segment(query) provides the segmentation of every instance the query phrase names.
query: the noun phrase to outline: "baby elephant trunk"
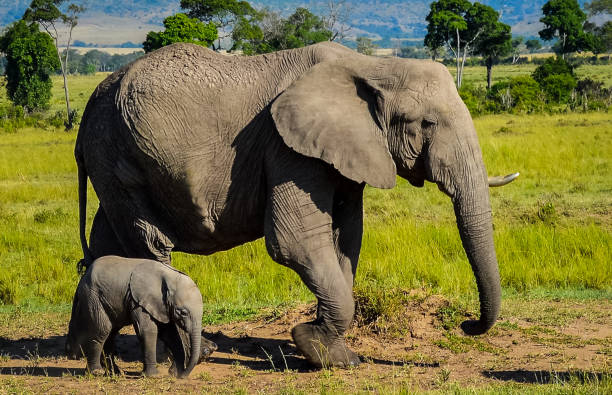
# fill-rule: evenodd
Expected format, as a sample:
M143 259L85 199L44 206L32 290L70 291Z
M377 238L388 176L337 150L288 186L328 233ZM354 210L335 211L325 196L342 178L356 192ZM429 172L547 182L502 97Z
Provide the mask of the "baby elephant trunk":
M184 341L183 344L185 348L185 358L187 355L189 359L185 366L180 366L183 364L177 364L177 378L186 378L191 372L200 359L201 347L201 324L196 321L193 325L192 329L189 333L189 337L188 341Z

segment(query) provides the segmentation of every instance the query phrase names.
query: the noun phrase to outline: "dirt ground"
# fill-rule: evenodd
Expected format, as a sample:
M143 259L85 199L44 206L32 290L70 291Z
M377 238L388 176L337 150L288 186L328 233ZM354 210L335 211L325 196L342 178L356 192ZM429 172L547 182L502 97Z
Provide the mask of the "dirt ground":
M289 334L294 324L313 318L314 305L302 306L287 312L273 312L250 321L205 327L205 335L219 346L209 360L197 366L188 379L178 380L167 375L168 361L161 362L159 378L142 378L139 345L131 328L125 328L117 342L123 377L93 377L85 374L85 361L66 360L63 349L68 315L58 313L39 314L34 322L25 312L2 317L0 328L0 393L44 392L53 393L157 393L161 392L198 393L236 393L381 392L412 392L421 390L482 387L501 385L536 385L552 383L609 381L612 370L612 302L608 300L584 302L548 301L513 309L504 307L500 321L487 335L474 338L465 337L453 322L458 322L442 297L430 296L402 307L400 324L376 320L353 327L348 336L349 345L359 353L363 362L358 368L312 370L297 353Z

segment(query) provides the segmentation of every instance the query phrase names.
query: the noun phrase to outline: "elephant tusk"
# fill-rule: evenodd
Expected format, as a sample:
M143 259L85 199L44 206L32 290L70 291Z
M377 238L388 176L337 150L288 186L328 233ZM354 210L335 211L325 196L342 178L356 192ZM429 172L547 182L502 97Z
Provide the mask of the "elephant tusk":
M517 172L505 176L489 177L488 179L488 183L489 187L498 187L503 186L515 180L520 174L521 173Z

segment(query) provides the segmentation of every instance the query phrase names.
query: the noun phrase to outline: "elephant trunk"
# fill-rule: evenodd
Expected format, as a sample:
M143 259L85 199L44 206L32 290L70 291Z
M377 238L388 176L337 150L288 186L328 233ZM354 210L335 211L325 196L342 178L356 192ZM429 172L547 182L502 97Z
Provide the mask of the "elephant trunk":
M464 332L469 335L477 335L485 333L494 325L499 313L501 301L501 292L500 279L492 232L493 231L488 187L486 177L474 176L470 182L464 183L464 187L459 187L453 199L458 228L463 245L475 276L479 293L480 307L480 319L476 321L464 321L461 326Z
M188 376L191 372L200 359L201 347L201 322L196 321L193 325L191 330L189 334L189 340L190 350L184 354L189 356L189 360L183 370L179 366L177 378L184 378Z

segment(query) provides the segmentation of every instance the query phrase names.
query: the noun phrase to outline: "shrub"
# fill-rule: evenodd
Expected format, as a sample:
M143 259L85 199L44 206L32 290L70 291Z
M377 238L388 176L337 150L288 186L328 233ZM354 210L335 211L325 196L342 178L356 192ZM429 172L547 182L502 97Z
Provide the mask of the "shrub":
M472 116L481 115L487 113L486 90L482 87L476 87L469 85L464 84L461 88L459 92L460 96L470 112Z
M575 77L573 66L563 59L558 57L552 57L546 59L543 64L537 67L532 74L533 79L539 83L542 84L545 79L550 76L553 75L569 74L570 76Z
M570 98L570 96L577 84L576 79L569 74L561 74L557 75L551 75L545 78L540 84L540 86L545 95L548 102L553 103L567 103Z
M578 81L575 89L570 97L569 105L572 110L580 109L586 111L606 110L612 103L612 88L605 88L603 83L589 78L586 78Z
M540 87L537 82L530 76L519 76L513 78L507 82L501 82L493 85L488 95L489 99L496 103L496 112L503 110L517 112L532 112L542 108Z

